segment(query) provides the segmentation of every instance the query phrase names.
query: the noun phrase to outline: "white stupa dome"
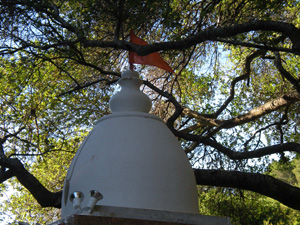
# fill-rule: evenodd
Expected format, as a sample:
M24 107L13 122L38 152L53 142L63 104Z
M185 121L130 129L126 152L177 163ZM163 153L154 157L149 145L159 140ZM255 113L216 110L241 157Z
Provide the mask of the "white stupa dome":
M69 216L76 213L70 197L74 193L81 193L81 209L88 205L90 190L96 190L104 196L96 205L158 210L187 213L198 213L198 198L194 173L184 152L177 140L161 119L148 113L151 108L151 100L138 89L143 82L138 78L138 73L133 71L124 71L119 82L121 89L110 101L111 115L102 117L96 124L94 128L86 138L77 152L69 168L65 182L62 200L62 218Z

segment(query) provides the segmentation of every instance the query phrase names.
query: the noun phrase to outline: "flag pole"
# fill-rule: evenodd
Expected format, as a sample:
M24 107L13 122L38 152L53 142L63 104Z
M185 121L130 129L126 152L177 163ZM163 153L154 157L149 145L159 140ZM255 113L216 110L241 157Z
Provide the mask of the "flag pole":
M133 63L129 63L130 65L130 70L134 71L134 68Z

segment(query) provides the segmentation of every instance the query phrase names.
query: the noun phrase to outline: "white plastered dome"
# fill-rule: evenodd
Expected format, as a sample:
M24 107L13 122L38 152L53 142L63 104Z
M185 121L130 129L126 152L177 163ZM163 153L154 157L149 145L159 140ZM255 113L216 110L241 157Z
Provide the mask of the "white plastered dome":
M83 196L81 204L82 209L88 204L90 190L100 191L104 198L96 204L98 205L157 210L188 213L198 213L198 205L196 184L193 171L183 150L175 137L160 118L148 113L151 108L151 100L138 89L143 82L138 78L138 73L133 71L124 71L120 80L121 91L111 98L110 105L113 114L101 118L96 124L94 128L86 138L77 152L68 171L63 192L62 205L62 219L75 213L70 197L75 192L81 192Z

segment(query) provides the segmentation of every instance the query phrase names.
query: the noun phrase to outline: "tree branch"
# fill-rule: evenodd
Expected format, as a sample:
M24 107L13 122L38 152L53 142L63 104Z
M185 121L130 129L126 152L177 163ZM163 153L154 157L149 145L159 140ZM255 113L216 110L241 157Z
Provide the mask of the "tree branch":
M119 41L120 37L120 31L122 26L123 18L123 12L124 4L124 0L120 0L117 2L116 17L117 21L114 35L114 41Z
M246 57L245 68L245 73L242 75L234 79L231 83L230 90L230 94L229 96L220 108L214 113L214 117L217 118L220 114L228 105L234 98L235 92L235 85L240 81L247 79L248 79L249 82L251 70L251 64L254 59L260 56L265 54L267 52L263 49L261 50L256 51L250 55Z
M286 151L295 152L299 153L300 155L300 144L292 142L284 143L276 145L261 148L251 151L242 151L244 152L238 151L233 151L232 149L228 148L209 138L199 137L199 141L204 144L210 146L214 148L218 151L224 154L230 158L231 159L235 160L248 159L257 158L277 153L282 153Z
M11 178L14 176L13 172L10 170L3 171L1 166L0 168L0 183L2 183Z
M252 48L255 48L263 50L277 51L291 53L298 55L300 55L300 51L298 51L288 48L280 47L276 47L265 45L257 44L253 43L249 43L236 40L230 40L218 38L217 41L224 43L227 43L236 46L240 46Z
M279 52L274 52L275 58L275 65L278 70L282 76L282 77L287 79L294 87L298 92L300 95L300 81L294 78L282 65L280 56Z
M35 6L37 10L45 13L56 21L63 27L76 35L76 40L60 40L55 43L53 40L48 44L40 45L35 44L32 42L27 42L23 41L20 50L30 47L45 50L62 46L71 46L77 43L81 43L86 48L92 47L109 48L119 49L136 52L138 54L143 56L154 52L170 50L181 50L186 49L206 41L218 41L223 39L221 38L229 38L246 32L263 30L264 31L273 31L281 33L290 38L293 44L293 49L279 49L286 52L292 52L299 55L300 51L300 30L292 24L278 21L267 21L257 20L225 27L215 27L217 28L210 27L186 38L176 41L156 43L142 46L131 43L127 41L120 40L115 38L111 41L95 40L88 40L80 30L74 26L66 22L59 14L57 7L53 5L50 6ZM42 7L50 8L50 10L40 8ZM19 49L13 49L14 53ZM262 49L266 49L265 45ZM8 49L7 53L11 53ZM258 48L261 46L254 46Z
M171 117L167 120L166 124L170 129L171 131L175 130L173 128L173 125L175 121L181 114L183 109L182 107L172 94L163 91L158 88L148 81L143 81L144 84L164 97L166 97L175 107L175 111Z
M51 17L59 23L62 27L67 29L72 32L75 33L78 39L79 40L80 40L84 39L84 35L82 31L80 31L77 27L73 26L62 18L59 14L59 10L57 6L52 4L50 5L43 5L37 4L37 6L36 8L41 11L46 13L49 17ZM47 11L47 7L51 9L52 11L51 13L48 9Z
M117 82L119 80L117 79L112 80L104 79L100 79L96 80L92 82L87 83L83 85L79 85L66 92L59 94L58 97L64 96L65 95L70 94L74 92L78 91L93 85L101 82L105 82L105 85L109 85Z
M56 193L51 192L44 187L33 175L26 170L21 162L17 159L3 158L4 157L0 158L0 166L3 167L8 168L10 172L9 171L11 177L13 176L11 175L16 176L16 177L23 186L29 191L42 207L53 207L60 208L61 206L61 198L62 192L54 192Z
M197 185L204 185L237 188L256 192L258 193L272 198L290 207L295 209L300 210L300 188L295 187L288 184L282 181L270 176L256 173L249 173L234 171L208 170L204 170L196 169L194 171L196 179Z
M247 113L234 118L228 119L226 120L214 119L204 115L202 115L190 109L186 108L183 109L182 113L190 117L197 119L199 125L194 126L193 129L200 127L206 126L210 126L212 127L216 126L218 127L209 134L210 137L215 134L222 129L228 129L240 125L253 121L261 117L274 111L300 101L300 94L296 92L292 92L284 95L276 99L274 99L258 107L251 110ZM192 130L186 129L185 132Z
M83 44L86 47L108 47L136 52L138 54L143 56L151 53L160 51L165 50L179 50L186 49L198 44L202 43L206 41L216 41L220 38L226 38L235 36L246 32L263 30L264 31L273 31L281 33L290 38L293 44L293 51L300 52L300 30L292 24L283 22L273 21L267 21L258 20L235 25L224 27L208 28L184 39L178 41L164 42L151 44L142 46L133 44L125 41L112 41L90 40L84 40Z
M219 143L215 140L211 139L211 138L198 135L182 133L183 132L178 131L173 128L172 132L173 132L175 136L182 138L186 140L192 141L206 145L211 147L222 153L231 159L236 160L248 159L257 158L277 153L282 153L287 151L291 152L295 152L300 154L300 144L293 142L291 142L283 143L271 146L260 148L251 151L248 149L242 149L245 151L235 151Z
M232 119L227 120L221 123L219 127L212 131L208 136L212 136L222 129L227 128L225 129L231 128L235 126L247 123L255 120L261 117L274 111L289 105L296 102L300 101L300 94L298 93L290 93L292 94L282 96L282 97L272 100L254 109L250 110L250 112Z

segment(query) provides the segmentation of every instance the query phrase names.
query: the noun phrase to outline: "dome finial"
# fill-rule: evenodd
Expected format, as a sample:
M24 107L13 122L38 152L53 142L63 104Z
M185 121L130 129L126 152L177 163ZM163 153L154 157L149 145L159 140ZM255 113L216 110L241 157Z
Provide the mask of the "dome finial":
M112 97L109 103L112 113L121 112L143 112L148 113L151 109L152 105L151 101L148 96L143 93L139 88L143 82L139 77L138 73L135 71L127 70L122 73L121 78L117 83L121 86L121 90Z

